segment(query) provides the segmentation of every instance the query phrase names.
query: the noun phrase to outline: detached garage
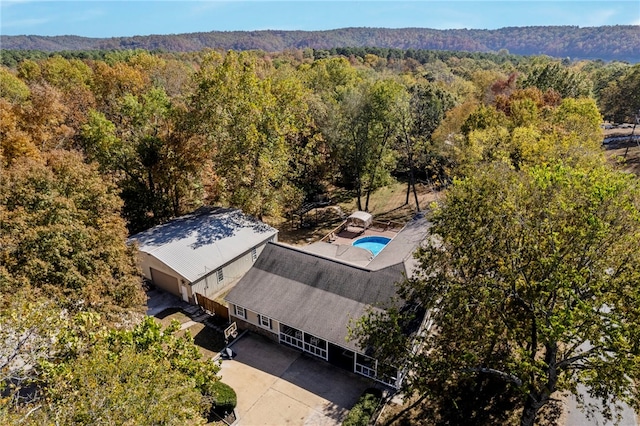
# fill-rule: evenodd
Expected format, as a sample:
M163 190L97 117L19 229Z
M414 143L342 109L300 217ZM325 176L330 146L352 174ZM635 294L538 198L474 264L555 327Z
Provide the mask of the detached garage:
M177 277L171 275L150 267L150 277L154 285L168 292L176 294L180 294L180 289L178 279Z
M143 275L158 288L178 296L191 303L196 303L196 292L211 299L223 289L236 283L251 267L267 243L277 241L277 230L236 209L220 208L201 208L195 212L131 236L129 242L137 245L139 252L138 256Z

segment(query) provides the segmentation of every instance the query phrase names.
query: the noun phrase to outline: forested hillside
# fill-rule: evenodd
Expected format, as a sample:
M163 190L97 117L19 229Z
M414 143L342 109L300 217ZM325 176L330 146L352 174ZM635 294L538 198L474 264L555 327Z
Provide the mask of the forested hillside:
M185 34L103 38L89 38L74 36L60 36L52 37L31 35L15 36L0 36L0 44L3 49L52 51L79 50L142 49L175 52L199 51L205 48L228 50L260 50L270 52L283 51L287 49L305 49L328 50L347 47L368 47L402 49L467 51L472 52L497 52L502 50L521 55L547 55L560 58L596 59L640 62L640 28L636 26L579 27L575 26L539 26L535 27L511 27L494 30L457 29L453 30L439 30L420 28L388 29L384 28L348 28L325 31L245 31L193 33Z
M0 335L5 344L0 347L0 424L85 424L125 422L136 424L203 424L214 397L219 365L200 359L193 341L140 316L145 304L134 249L126 245L126 236L207 205L231 206L276 224L306 203L337 190L357 199L358 209L368 210L372 191L398 180L407 186L407 201L416 181L452 195L435 218L443 243L421 253L426 277L434 278L451 297L430 299L418 281L412 283L420 303L450 303L459 313L435 341L428 341L438 365L412 360L425 379L412 383L415 392L434 392L427 416L451 416L453 425L483 402L502 413L486 423L500 423L517 409L534 416L554 391L575 391L576 376L563 376L547 387L543 374L581 365L540 360L541 353L553 357L584 340L601 341L612 336L611 343L588 359L599 372L614 371L597 390L604 396L626 397L625 378L640 376L637 343L640 302L638 295L638 177L613 170L602 153L602 118L629 122L640 108L640 63L559 60L544 56L391 50L377 56L372 49L345 49L335 55L326 50L290 49L277 53L250 51L149 52L141 49L56 55L30 52L14 55L0 69ZM486 359L491 371L512 368L501 377L519 376L520 388L486 385L487 402L467 398L462 390L477 389L472 362ZM380 349L403 349L387 332ZM521 396L540 394L541 405L532 407ZM594 317L604 305L611 307L606 322ZM457 297L476 297L477 305L462 304ZM453 382L448 372L457 368L463 373ZM495 411L480 409L470 415L494 415ZM523 283L532 286L519 295L514 289ZM455 353L455 362L447 364L448 353ZM451 414L445 405L458 404ZM402 353L384 359L402 359Z

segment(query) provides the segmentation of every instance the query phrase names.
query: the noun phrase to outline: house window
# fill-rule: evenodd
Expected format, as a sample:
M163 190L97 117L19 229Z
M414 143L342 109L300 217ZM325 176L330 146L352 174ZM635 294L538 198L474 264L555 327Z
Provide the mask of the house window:
M258 317L259 325L265 328L272 329L272 322L271 318L268 317L263 315L258 315Z
M221 268L216 271L217 279L218 283L222 282L224 278L223 269Z
M237 305L234 305L234 315L241 318L246 319L246 311L244 308Z
M254 248L251 250L251 254L252 262L255 262L257 259L257 250L258 249Z

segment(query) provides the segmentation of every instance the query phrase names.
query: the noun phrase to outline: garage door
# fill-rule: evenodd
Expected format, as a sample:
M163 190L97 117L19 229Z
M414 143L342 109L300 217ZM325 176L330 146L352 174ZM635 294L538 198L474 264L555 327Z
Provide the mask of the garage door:
M168 292L170 292L180 297L180 292L178 279L171 275L165 273L161 271L150 268L151 275L154 285Z

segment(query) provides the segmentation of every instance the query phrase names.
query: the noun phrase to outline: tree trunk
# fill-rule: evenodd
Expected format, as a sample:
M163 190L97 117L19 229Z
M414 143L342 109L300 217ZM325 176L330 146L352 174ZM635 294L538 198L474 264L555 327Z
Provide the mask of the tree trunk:
M540 408L544 405L539 402L534 400L533 396L530 394L524 406L523 411L521 418L520 425L523 426L534 426L535 420L538 412Z
M550 399L552 393L555 392L558 378L557 359L557 351L558 353L557 343L552 342L545 345L545 362L547 366L547 378L545 383L538 386L538 390L532 390L527 397L524 406L520 422L521 426L533 426L537 415L539 411Z
M414 179L413 172L411 176L414 197L415 199L417 213L421 211L420 208L417 194L415 178Z
M356 132L353 130L351 135L355 150L354 154L356 178L357 207L360 212L362 209L362 204L361 200L362 192L362 160L361 155L362 147Z
M408 181L408 185L407 188L405 201L404 205L407 205L409 201L409 198L411 190L411 180L409 177Z
M408 161L409 165L409 179L405 201L405 205L409 204L409 200L410 190L413 185L413 191L416 205L416 209L419 213L420 210L415 183L414 167L412 150L410 138L405 128L404 137L406 145Z
M368 207L371 194L377 172L378 166L380 162L386 147L386 144L390 136L389 134L385 134L383 140L382 145L377 157L373 172L370 178L369 185L367 189L366 201L365 206L365 211L368 211Z

